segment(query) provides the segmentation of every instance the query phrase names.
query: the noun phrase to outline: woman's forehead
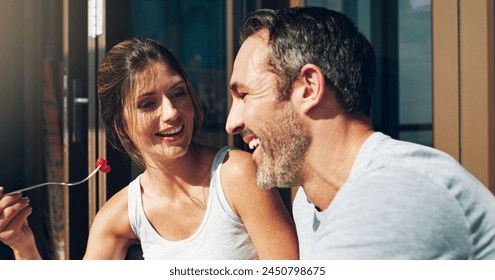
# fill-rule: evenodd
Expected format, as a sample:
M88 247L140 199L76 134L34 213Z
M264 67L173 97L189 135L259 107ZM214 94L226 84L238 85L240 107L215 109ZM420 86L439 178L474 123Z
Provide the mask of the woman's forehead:
M139 95L140 93L161 90L165 90L169 89L173 87L178 83L185 82L184 78L167 64L163 62L157 62L136 73L132 89L133 94Z

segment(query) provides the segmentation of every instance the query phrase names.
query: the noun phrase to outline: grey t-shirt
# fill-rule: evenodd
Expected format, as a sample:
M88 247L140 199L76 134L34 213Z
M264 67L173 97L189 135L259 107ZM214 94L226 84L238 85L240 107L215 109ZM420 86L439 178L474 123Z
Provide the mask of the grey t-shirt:
M313 205L308 201L304 192L300 189L294 201L294 215L300 241L300 254L302 259L495 259L495 198L489 190L470 174L455 160L445 153L428 147L396 140L376 131L366 141L359 152L347 181L338 192L328 208L321 212L316 211Z

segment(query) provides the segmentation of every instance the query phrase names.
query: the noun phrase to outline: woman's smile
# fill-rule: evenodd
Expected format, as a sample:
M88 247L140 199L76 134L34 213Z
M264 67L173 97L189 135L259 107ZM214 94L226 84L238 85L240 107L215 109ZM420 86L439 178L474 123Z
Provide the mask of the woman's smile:
M181 126L173 127L160 131L154 134L154 135L159 137L163 139L165 141L170 142L179 140L184 134L184 130L185 126L183 123Z

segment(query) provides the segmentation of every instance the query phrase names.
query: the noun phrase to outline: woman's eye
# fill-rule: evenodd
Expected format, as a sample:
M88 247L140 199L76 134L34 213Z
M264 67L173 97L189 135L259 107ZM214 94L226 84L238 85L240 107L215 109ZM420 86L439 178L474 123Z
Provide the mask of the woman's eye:
M186 95L187 94L183 91L179 91L181 92L177 92L171 95L170 98L171 99L178 99Z
M138 108L142 110L144 110L152 108L154 106L155 102L149 101L145 101L147 102L143 102L139 103Z

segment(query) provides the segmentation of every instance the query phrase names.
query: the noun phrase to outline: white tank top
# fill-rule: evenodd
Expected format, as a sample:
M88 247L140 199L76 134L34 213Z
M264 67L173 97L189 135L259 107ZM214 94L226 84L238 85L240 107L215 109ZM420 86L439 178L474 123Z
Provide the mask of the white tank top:
M189 237L183 240L175 241L169 241L158 234L147 218L144 212L141 198L140 175L129 184L128 195L128 211L131 227L135 235L140 240L144 259L172 259L176 260L195 259L221 260L232 259L238 260L247 259L258 259L256 251L252 242L240 217L233 212L224 194L220 179L220 171L225 156L232 147L223 147L217 153L214 159L211 174L209 194L207 208L199 228Z

